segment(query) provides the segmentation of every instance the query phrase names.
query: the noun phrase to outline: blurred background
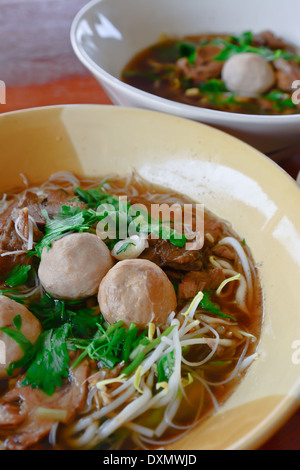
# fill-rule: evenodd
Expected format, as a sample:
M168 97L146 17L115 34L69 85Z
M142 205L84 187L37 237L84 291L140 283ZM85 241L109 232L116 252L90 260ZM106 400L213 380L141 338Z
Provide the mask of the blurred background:
M78 60L73 52L70 41L70 28L73 19L78 10L88 3L86 0L0 0L0 79L6 83L6 105L0 105L0 112L5 112L30 107L49 105L75 103L99 103L112 104L94 79Z

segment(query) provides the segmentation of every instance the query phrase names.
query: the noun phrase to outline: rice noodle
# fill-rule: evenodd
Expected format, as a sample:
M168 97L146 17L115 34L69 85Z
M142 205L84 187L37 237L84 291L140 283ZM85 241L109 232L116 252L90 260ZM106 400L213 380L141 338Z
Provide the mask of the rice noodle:
M33 218L29 215L28 218L28 238L27 238L23 235L19 229L20 216L19 215L15 221L15 230L17 234L27 245L27 251L29 251L33 249L34 242L33 241L33 229L37 227L35 222Z
M219 245L228 245L232 247L236 252L238 256L240 261L247 281L249 301L252 299L252 291L253 287L252 274L248 259L246 255L244 250L239 242L239 241L232 237L224 237L219 243Z
M0 256L2 257L6 256L10 256L17 255L25 254L28 252L25 250L16 250L14 251L10 251L2 252Z

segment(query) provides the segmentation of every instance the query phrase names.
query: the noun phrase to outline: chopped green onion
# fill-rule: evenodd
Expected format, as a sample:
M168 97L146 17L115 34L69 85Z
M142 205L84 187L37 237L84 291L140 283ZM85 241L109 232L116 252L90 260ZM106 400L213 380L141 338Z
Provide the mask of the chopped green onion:
M170 334L175 327L175 325L171 325L173 326L168 327L160 336L155 339L147 346L141 351L140 351L132 362L124 369L123 373L127 375L130 375L140 364L146 357L149 352L153 349L159 344L160 344L162 337L167 336Z

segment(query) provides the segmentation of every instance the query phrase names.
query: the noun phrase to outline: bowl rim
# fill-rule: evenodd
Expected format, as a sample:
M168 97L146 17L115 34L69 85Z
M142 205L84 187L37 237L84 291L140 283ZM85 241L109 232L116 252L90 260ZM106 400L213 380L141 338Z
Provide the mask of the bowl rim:
M59 104L37 106L13 110L0 113L0 121L7 116L21 114L29 112L36 112L40 111L45 112L52 109L58 109L85 108L92 107L90 108L110 109L115 108L129 112L133 111L136 112L149 112L153 114L163 115L167 114L159 110L141 108L130 106L126 106L111 104L87 103L61 103ZM176 116L171 114L169 117L174 118L181 119L185 121L190 121L207 128L212 129L218 133L223 134L231 139L240 143L240 144L249 148L261 158L267 162L283 175L286 178L290 181L290 183L300 191L300 186L297 181L282 168L277 162L273 160L267 155L254 147L250 144L235 136L229 134L224 130L211 127L208 123L204 122L194 121L183 116Z
M223 122L238 122L242 120L251 123L255 123L258 121L262 123L266 122L269 124L276 121L277 124L289 122L300 124L300 114L282 115L267 115L235 113L224 111L207 109L182 103L177 102L151 94L126 83L108 72L94 61L78 42L76 38L76 33L79 23L87 12L96 6L101 4L103 0L91 0L79 10L73 19L70 30L70 39L74 52L78 58L92 74L97 73L107 84L111 83L128 93L140 96L146 100L154 102L174 112L184 112L183 117L188 117L196 119L205 118L217 119Z
M221 130L212 128L205 123L195 122L183 117L178 117L171 115L167 115L159 111L131 107L127 107L115 105L82 103L80 104L62 104L48 105L39 107L25 108L11 111L0 114L0 126L6 117L30 113L46 112L49 110L68 110L84 108L87 110L90 108L94 109L111 110L112 112L143 113L155 116L163 116L167 119L179 119L201 127L206 127L216 133L226 135L231 141L235 141L246 147L250 148L257 158L261 159L268 163L274 170L279 172L283 178L287 179L291 185L295 187L300 191L300 188L296 181L283 169L279 165L264 154L250 145L244 142L236 137L232 136ZM261 446L277 432L290 418L299 408L300 401L300 378L289 391L289 392L269 414L267 418L255 433L247 433L237 442L238 446L236 450L240 449L243 450L256 449Z

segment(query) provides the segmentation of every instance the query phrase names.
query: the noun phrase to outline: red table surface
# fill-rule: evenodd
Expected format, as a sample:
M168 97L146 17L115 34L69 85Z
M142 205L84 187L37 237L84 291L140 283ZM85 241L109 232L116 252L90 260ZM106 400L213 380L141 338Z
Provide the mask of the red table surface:
M105 104L113 105L103 89L77 59L71 47L69 36L71 22L78 10L88 2L85 0L0 0L0 79L6 83L6 104L0 104L0 113L21 109L48 105L88 103ZM292 415L276 434L263 445L259 450L300 450L300 409ZM296 178L300 170L300 143L299 148L295 148L282 155L282 160L278 163L291 177Z

